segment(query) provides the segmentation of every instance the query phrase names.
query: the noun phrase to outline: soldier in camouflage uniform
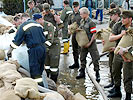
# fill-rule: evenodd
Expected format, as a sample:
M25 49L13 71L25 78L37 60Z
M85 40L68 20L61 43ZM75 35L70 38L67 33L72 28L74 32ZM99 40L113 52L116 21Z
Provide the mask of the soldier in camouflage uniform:
M59 66L60 55L60 51L61 47L59 38L58 37L58 36L54 30L55 30L53 25L52 24L52 23L45 21L44 22L44 33L46 36L46 43L45 41L46 47L46 54L45 67L48 77L49 77L56 82L57 82L58 74L59 70L58 66Z
M73 52L74 64L68 67L72 69L75 68L79 68L79 60L78 62L79 56L79 50L80 48L76 40L76 33L72 34L72 46ZM69 25L75 22L77 22L78 25L80 25L81 15L80 17L79 8L79 4L76 0L74 3L73 1L73 13L70 18L68 25L69 23Z
M69 41L68 28L68 20L71 13L72 15L72 10L70 6L69 7L69 2L66 0L63 1L64 8L61 15L60 19L63 21L64 27L62 29L62 37L64 45L64 49L62 53L63 54L67 54L69 50Z
M117 22L121 20L120 17L121 12L119 8L115 8L113 9L109 12L110 14L110 18L111 20L109 24L109 28L111 28L112 30L113 25ZM112 73L112 65L114 54L114 49L116 48L111 48L109 54L109 64L111 79L111 83L103 88L108 88L113 86L114 84Z
M85 30L89 40L89 43L83 47L81 47L80 59L81 63L81 67L78 74L76 78L78 79L86 77L85 76L86 60L86 59L88 52L90 53L94 66L94 71L96 71L96 79L99 83L100 79L99 68L99 62L98 62L100 58L99 53L97 49L96 42L94 38L96 33L96 25L89 17L89 12L87 8L85 7L84 7L80 9L80 15L82 19L80 23L80 28L84 29Z
M126 34L126 30L131 26L132 20L133 15L131 11L123 11L122 14L122 21L118 22L114 25L112 30L112 34L109 39L111 42L116 41L117 46L119 42L122 37L122 36ZM124 62L124 67L125 66L125 62L124 61L123 63L123 58L119 55L114 55L113 62L112 71L114 82L114 88L112 88L109 95L107 96L110 97L120 97L122 96L120 88L121 84L121 71L123 64ZM126 88L127 86L126 91L126 98L129 98L127 97L131 98L132 86L131 79L129 82L128 75L130 73L124 73L126 74L125 76L127 77L124 77L124 83ZM126 62L127 63L125 68L129 68L127 67L131 68L132 65L131 64ZM130 99L124 99L127 100L132 100Z
M35 7L35 4L33 0L29 0L27 4L29 8L29 9L26 10L26 13L28 13L30 17L31 18L33 17L31 16L35 13L40 13L40 10L39 9Z

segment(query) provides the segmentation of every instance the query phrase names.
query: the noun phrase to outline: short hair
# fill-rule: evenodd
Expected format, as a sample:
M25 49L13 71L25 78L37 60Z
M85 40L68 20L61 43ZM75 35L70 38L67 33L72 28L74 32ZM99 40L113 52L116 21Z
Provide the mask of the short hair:
M89 12L88 8L84 7L83 6L80 10L81 13L81 11L85 14L89 14Z
M69 4L69 1L68 0L64 0L63 3L67 5Z
M110 5L110 7L111 9L116 8L116 5L113 1Z

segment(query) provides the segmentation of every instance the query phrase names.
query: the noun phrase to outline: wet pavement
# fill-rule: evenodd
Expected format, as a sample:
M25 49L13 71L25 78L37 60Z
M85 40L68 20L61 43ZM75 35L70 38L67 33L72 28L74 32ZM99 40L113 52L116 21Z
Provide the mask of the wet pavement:
M69 51L69 55L62 55L61 53L60 58L60 67L59 65L60 72L58 80L58 84L63 84L67 86L73 93L77 93L78 92L85 96L88 100L104 100L101 94L100 95L100 91L99 93L96 88L90 79L87 73L86 72L86 76L85 79L83 79L77 80L76 77L78 70L79 69L69 69L69 66L73 64L74 60L73 62L72 48L70 47ZM112 89L110 88L104 89L104 86L108 85L110 82L110 74L108 64L108 58L106 55L100 58L100 75L101 79L99 83L102 88L104 91L107 96L108 94L108 90ZM86 60L87 60L87 66L86 64L89 73L93 75L94 79L95 77L95 72L93 70L93 65L92 63L89 67L90 61L91 63L91 58L89 54L88 55L88 56ZM125 92L123 88L123 82L121 88L122 94L122 98L109 98L109 100L124 100L125 96ZM97 29L103 28L107 28L108 27L107 20L109 19L105 19L104 22L104 24L98 25L97 24ZM97 44L98 49L100 54L102 54L102 44ZM133 100L133 94L132 96L132 100ZM96 21L95 19L94 21ZM97 42L99 42L98 40ZM63 51L63 48L62 49Z

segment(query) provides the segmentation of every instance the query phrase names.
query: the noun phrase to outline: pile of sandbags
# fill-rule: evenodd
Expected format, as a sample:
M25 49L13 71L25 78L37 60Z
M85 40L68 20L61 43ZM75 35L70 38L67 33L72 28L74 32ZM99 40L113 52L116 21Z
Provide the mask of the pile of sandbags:
M11 23L13 24L14 18L13 20L14 16L9 15L7 16L2 16L3 18L7 20Z
M104 42L103 48L102 52L106 52L111 50L109 49L112 48L116 46L116 42L111 42L109 41L109 37L111 33L111 29L109 28L107 29L100 29L99 32L98 30L96 35L95 38L97 39L105 41Z
M58 93L59 93L63 96L65 100L88 100L86 98L79 93L77 93L74 95L67 87L63 85L59 85L57 89Z
M127 48L125 47L133 46L133 27L130 27L126 32L126 33L121 39L116 48L114 52L115 54L119 54L118 53L120 49L120 47ZM128 59L132 61L133 61L133 56L129 53L125 53L124 56Z
M77 30L76 28L76 41L77 41L79 46L82 47L86 45L88 42L89 44L89 40L85 30L83 29L78 28Z

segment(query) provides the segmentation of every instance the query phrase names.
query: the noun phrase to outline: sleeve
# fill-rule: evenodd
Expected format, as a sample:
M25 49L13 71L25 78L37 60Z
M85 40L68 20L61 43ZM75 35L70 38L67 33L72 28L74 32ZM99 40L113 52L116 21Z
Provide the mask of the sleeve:
M117 35L118 32L117 32L119 24L118 26L118 23L115 23L112 28L112 34Z
M96 33L96 24L94 22L90 22L90 33L92 34Z
M24 33L25 33L23 29L23 25L22 27L21 25L17 32L15 37L14 38L14 39L11 44L12 47L15 48L18 46L20 46L24 40Z
M62 12L60 19L63 21L65 20L66 14L66 10L65 8Z

